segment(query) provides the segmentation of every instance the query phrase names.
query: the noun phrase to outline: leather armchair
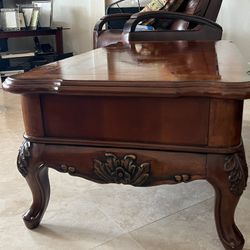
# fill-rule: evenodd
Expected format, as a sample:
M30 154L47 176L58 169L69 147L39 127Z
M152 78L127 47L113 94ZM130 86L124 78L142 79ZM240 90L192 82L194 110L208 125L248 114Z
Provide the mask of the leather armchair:
M184 40L220 40L222 35L222 29L219 25L215 23L222 1L223 0L185 0L176 12L163 11L143 12L134 14L128 13L122 13L107 15L100 19L95 26L93 36L94 48L102 47L119 42L136 41L145 41ZM135 31L136 25L143 21L149 20L149 19L153 18L160 21L164 19L171 21L168 27L159 30L149 31ZM103 29L104 25L113 20L127 20L122 30L120 29Z

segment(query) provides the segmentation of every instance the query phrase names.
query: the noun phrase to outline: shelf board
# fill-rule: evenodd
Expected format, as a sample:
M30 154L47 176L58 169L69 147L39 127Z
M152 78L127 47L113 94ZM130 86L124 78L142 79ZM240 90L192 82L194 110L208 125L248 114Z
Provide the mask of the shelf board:
M39 66L50 63L56 61L60 60L73 56L73 53L72 53L68 52L70 53L58 54L50 54L38 55L31 57L23 57L7 59L1 59L0 62L1 69L5 71L11 70L22 69L25 71L28 71L33 68L37 66Z
M64 28L61 27L57 28L40 28L36 30L22 29L24 30L14 31L6 31L0 30L0 39L9 38L25 37L34 36L41 36L52 35L56 35L56 34L58 31L67 29L69 28Z
M73 53L71 52L67 52L69 53L57 54L59 53L55 53L45 54L47 53L41 54L36 54L32 56L26 56L20 57L22 56L17 57L5 58L1 58L0 56L0 62L2 61L15 60L22 59L20 60L27 58L27 59L32 58L36 59L39 58L44 58L42 57L48 58L46 57L51 58L58 58L62 57L63 58L65 56L70 57L68 56L73 56Z

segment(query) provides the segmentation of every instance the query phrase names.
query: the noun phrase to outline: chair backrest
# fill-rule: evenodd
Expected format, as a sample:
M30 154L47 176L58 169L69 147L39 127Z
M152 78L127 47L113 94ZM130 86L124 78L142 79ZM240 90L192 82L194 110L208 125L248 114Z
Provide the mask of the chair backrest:
M190 0L188 1L184 1L183 3L177 11L186 14L194 15L204 17L210 20L215 21L216 21L220 8L222 1L223 0ZM190 23L186 21L182 20L177 20L172 24L170 29L173 30L185 30L189 28Z
M129 13L133 14L138 12L138 8L136 7L122 7L118 8L114 7L113 8L109 8L108 7L106 15L121 13ZM116 20L107 22L107 28L110 29L123 29L124 25L126 21L127 20L122 19L120 20Z
M132 16L123 14L123 22L126 22L123 30L115 30L110 29L106 30L102 30L103 25L111 21L120 21L118 16L106 16L103 18L96 24L94 32L94 48L101 47L123 41L138 40L144 41L153 40L190 40L194 39L207 40L217 40L221 39L222 29L220 26L213 23L217 18L222 2L222 0L184 0L176 11L181 15L177 16L169 13L167 15L163 13L157 13L160 15L146 14L149 12L139 13ZM131 28L135 23L139 24L136 19L140 19L141 22L146 20L141 18L140 14L160 21L165 18L171 16L171 22L167 22L168 24L166 32L136 32L135 27ZM191 16L198 16L208 19L207 21L199 19L194 20ZM198 25L199 31L192 29ZM182 15L180 14L188 14L188 16ZM199 27L203 27L200 30Z
M222 4L222 0L210 0L205 13L204 17L213 21L216 21L221 5Z
M194 25L190 29L170 30L172 29L165 30L141 31L136 31L136 27L141 21L148 20L151 18L160 19L160 20L166 18L166 14L163 10L158 12L149 12L142 14L134 14L126 23L123 29L122 36L122 42L137 41L159 41L182 40L220 40L222 35L222 30L221 26L212 21L205 18L193 15L186 14L173 12L169 12L167 16L167 20L178 20L179 23L179 20L183 21L181 28L185 25Z

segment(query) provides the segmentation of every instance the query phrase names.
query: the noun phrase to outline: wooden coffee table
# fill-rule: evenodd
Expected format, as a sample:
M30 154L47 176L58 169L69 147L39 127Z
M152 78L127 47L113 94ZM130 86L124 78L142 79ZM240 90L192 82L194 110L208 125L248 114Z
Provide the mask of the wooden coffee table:
M4 90L22 95L22 106L25 129L25 140L20 149L17 162L20 173L26 178L33 195L33 203L23 218L27 227L31 229L38 226L49 202L50 189L48 175L48 168L53 168L61 172L102 183L120 183L138 186L149 186L163 184L173 184L201 179L205 179L214 186L216 193L215 218L219 236L226 249L243 249L244 239L234 221L234 212L240 197L247 184L248 171L241 136L243 100L250 97L250 78L247 73L240 55L234 44L226 41L211 42L207 41L197 42L176 41L161 43L133 43L126 45L117 45L99 49L58 62L50 64L20 75L8 78L3 85Z

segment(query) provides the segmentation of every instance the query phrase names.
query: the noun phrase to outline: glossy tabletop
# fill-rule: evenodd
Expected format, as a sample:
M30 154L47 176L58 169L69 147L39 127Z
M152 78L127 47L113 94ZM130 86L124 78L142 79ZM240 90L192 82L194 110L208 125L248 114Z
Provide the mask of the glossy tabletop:
M132 94L184 96L206 96L243 99L250 97L250 77L247 73L247 66L237 48L233 43L226 41L172 41L170 42L132 43L128 45L121 44L98 49L38 68L26 73L10 78L4 83L4 87L11 92L20 93L34 92L82 94L82 93L90 95L101 94L111 94L115 93L124 94Z

